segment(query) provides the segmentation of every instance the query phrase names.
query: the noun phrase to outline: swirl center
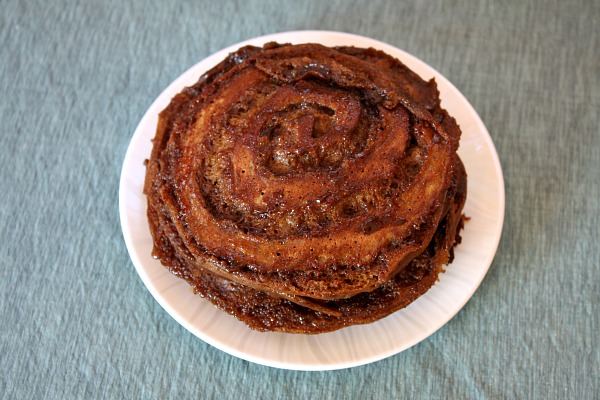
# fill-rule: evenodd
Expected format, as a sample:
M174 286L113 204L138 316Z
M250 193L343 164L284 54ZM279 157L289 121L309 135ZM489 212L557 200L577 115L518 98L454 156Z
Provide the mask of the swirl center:
M361 129L361 121L363 117L360 101L354 94L342 90L315 85L307 81L297 85L280 88L264 105L257 118L261 122L257 130L257 147L259 164L276 176L301 173L323 169L332 170L340 168L344 160L359 152L364 148L368 134L368 129Z

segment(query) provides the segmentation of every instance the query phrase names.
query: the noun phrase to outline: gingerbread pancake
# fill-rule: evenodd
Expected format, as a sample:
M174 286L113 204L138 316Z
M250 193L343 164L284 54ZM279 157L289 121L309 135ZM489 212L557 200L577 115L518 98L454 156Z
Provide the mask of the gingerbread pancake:
M434 284L444 265L449 263L462 226L462 209L466 196L466 174L457 153L461 129L441 106L435 81L424 81L399 61L377 50L348 47L328 48L317 44L285 45L270 43L262 48L247 46L232 54L173 99L169 106L161 113L143 188L148 200L148 217L154 244L153 254L172 272L187 280L199 294L256 329L303 333L319 333L377 320L411 303Z

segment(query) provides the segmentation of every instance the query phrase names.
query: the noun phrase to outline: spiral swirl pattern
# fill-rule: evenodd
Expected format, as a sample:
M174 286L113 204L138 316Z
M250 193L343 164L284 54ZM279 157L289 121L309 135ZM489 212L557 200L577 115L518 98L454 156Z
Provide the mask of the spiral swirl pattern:
M154 255L171 270L189 281L200 293L255 328L296 332L320 332L379 318L409 303L432 285L443 264L448 262L461 224L461 212L466 192L465 172L456 153L461 130L440 106L435 81L425 82L397 60L377 50L348 47L330 48L315 44L281 45L270 43L263 48L243 47L199 79L197 84L182 91L161 114L151 157L148 161L145 191L148 197L148 216L154 240Z

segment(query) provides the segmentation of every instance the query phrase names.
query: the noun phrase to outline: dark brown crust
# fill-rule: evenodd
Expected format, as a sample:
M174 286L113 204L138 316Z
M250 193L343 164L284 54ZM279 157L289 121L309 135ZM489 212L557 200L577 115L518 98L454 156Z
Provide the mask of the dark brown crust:
M379 319L411 303L434 284L443 265L448 263L462 223L461 214L466 194L466 174L456 153L460 131L453 118L441 108L435 81L425 82L397 60L377 50L348 47L329 48L314 44L292 46L270 43L263 48L247 47L240 49L202 77L197 84L182 91L161 114L143 190L148 197L148 218L154 242L153 255L172 271L188 281L196 291L256 329L303 333L320 333Z

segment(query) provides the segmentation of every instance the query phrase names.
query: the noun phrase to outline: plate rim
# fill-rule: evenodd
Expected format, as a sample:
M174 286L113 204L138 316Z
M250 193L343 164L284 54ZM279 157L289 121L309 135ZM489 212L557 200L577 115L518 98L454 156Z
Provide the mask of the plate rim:
M501 239L505 216L505 186L502 168L498 154L488 130L475 109L462 93L444 76L428 64L404 50L379 40L351 33L325 30L295 30L264 35L242 41L216 51L187 69L170 83L151 104L136 127L128 145L121 170L119 185L119 215L121 227L128 253L137 272L147 289L166 312L192 334L214 347L231 355L258 364L278 368L295 370L316 371L333 370L354 367L378 361L402 352L414 346L434 334L458 314L472 297L487 274L495 256ZM354 45L358 42L370 43L369 46L377 48L398 58L405 64L419 64L430 70L436 78L440 78L460 101L468 106L470 115L475 120L480 136L490 153L497 180L496 193L498 204L497 224L494 231L495 242L485 261L486 267L480 269L469 292L455 309L429 333L409 342L395 350L374 354L369 357L340 362L320 363L305 363L278 361L256 356L227 345L201 331L181 315L179 311L160 294L138 255L133 242L131 228L127 222L128 211L126 205L127 178L131 159L136 151L132 146L141 134L144 122L156 115L172 100L168 95L178 88L176 93L182 89L181 85L193 75L196 80L202 74L224 59L227 54L249 44L258 45L272 41L288 41L292 43L307 43L312 40L293 41L297 37L316 37L327 36L326 42L341 39L347 40L349 45ZM266 335L298 335L275 332L260 333ZM340 331L311 336L329 335ZM140 193L140 198L145 199L144 195ZM203 71L196 71L202 67Z

